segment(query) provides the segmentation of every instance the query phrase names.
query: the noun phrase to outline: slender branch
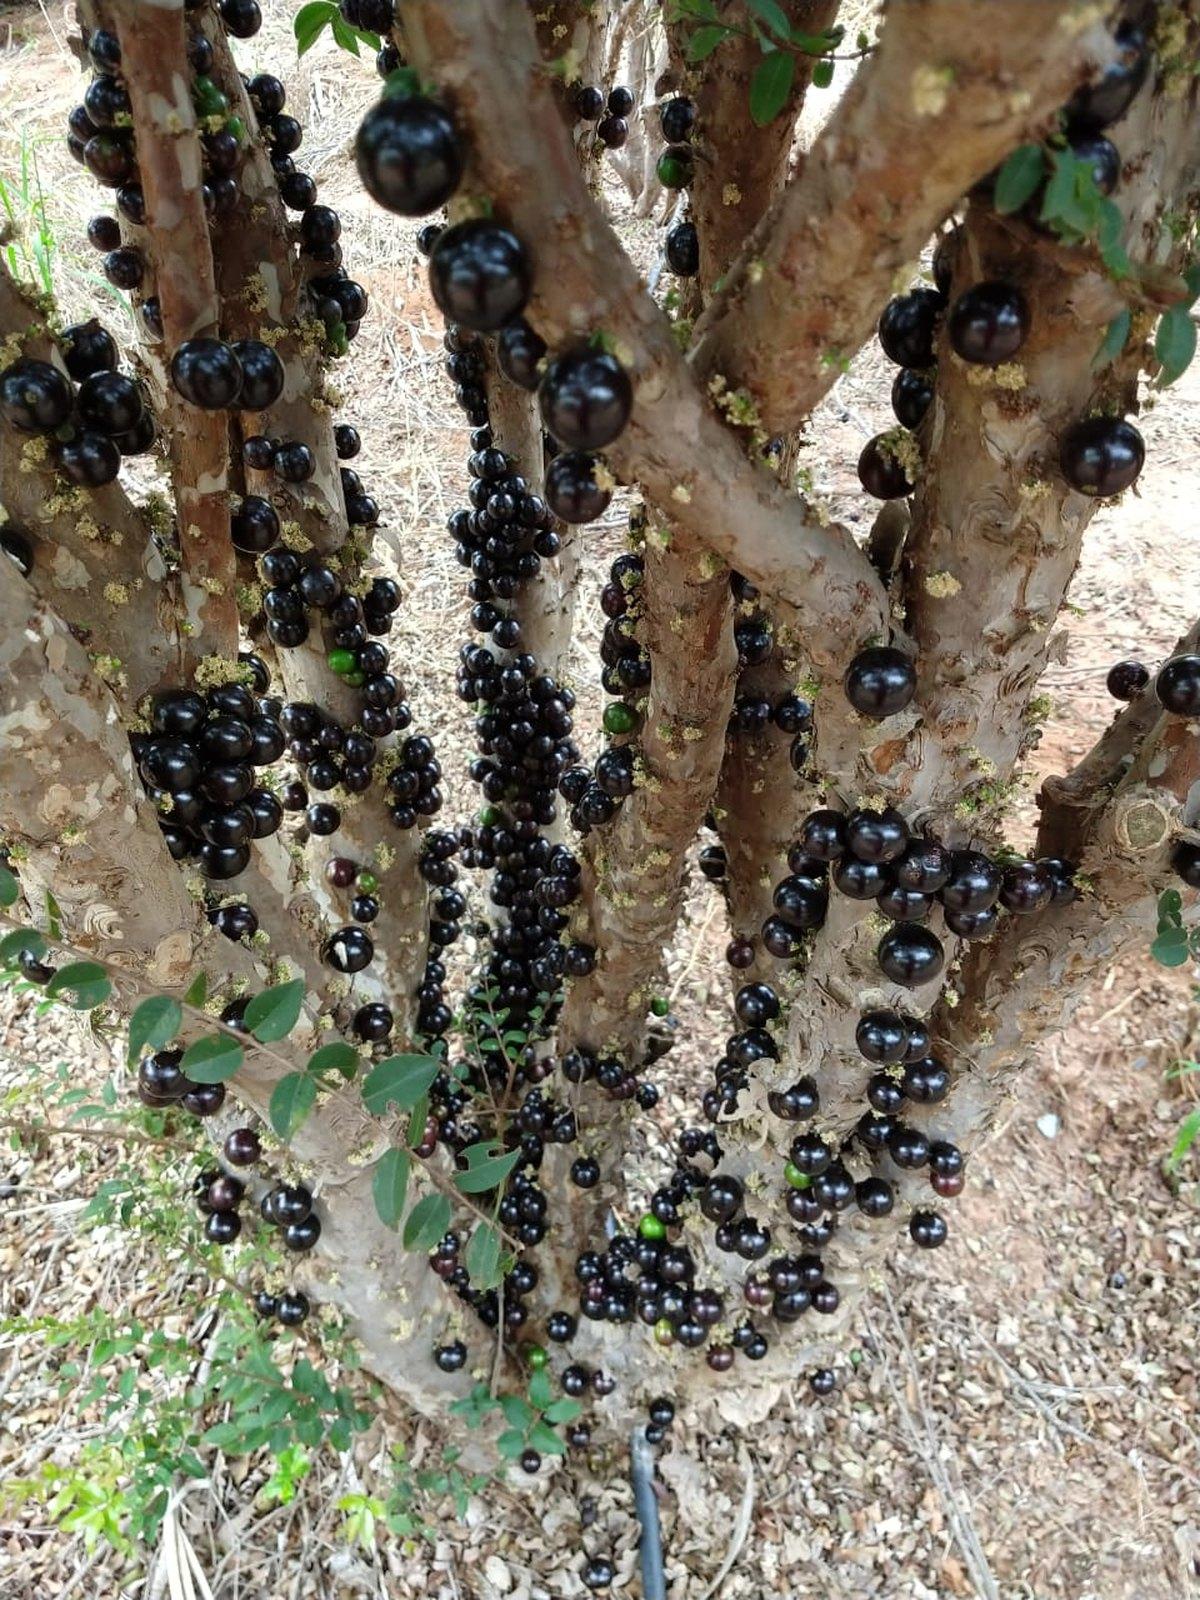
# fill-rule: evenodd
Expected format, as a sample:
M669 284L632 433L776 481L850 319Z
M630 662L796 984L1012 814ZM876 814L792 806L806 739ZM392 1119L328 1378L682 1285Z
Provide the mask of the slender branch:
M210 238L201 189L202 164L199 131L189 89L192 74L187 62L185 13L182 7L137 4L134 0L111 0L111 15L121 44L123 69L132 105L140 178L146 205L145 237L161 309L166 349L172 353L192 337L217 334L220 318ZM194 662L205 654L237 654L236 560L229 534L228 479L228 422L224 413L186 406L168 385L166 414L178 516L183 598L193 631L186 652Z
M1044 128L1088 70L1110 59L1112 47L1103 18L1069 0L1009 0L1000 26L994 8L966 0L907 0L889 7L877 52L866 62L819 137L801 173L751 239L699 327L690 363L707 380L720 373L732 390L746 393L767 433L791 431L803 422L869 334L898 273L916 258L935 228L966 191L1030 134Z
M651 502L670 509L672 519L757 583L795 606L815 659L839 667L856 644L883 629L885 612L881 586L846 530L821 524L764 469L749 466L737 436L721 422L683 361L670 325L646 294L628 257L587 191L540 62L528 11L513 0L467 0L450 8L432 0L416 0L406 8L406 34L414 64L443 88L474 147L480 173L499 207L534 254L535 280L530 317L554 347L604 329L635 382L635 405L629 425L608 454L619 475L640 482ZM508 117L513 105L523 106L519 120ZM506 138L493 134L503 120Z

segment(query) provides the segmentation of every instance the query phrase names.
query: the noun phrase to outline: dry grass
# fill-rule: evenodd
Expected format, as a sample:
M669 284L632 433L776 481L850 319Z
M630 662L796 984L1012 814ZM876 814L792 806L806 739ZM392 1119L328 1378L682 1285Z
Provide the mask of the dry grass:
M1083 1018L1047 1050L1001 1138L976 1160L951 1244L932 1261L902 1252L891 1287L863 1315L833 1400L812 1404L802 1385L754 1439L700 1435L682 1419L662 1460L671 1600L699 1600L712 1590L733 1600L817 1592L838 1600L1003 1596L1003 1600L1177 1600L1197 1592L1200 1486L1195 1431L1196 1186L1171 1193L1158 1170L1183 1102L1164 1091L1160 1069L1185 1047L1186 985L1141 963L1113 974ZM240 51L244 64L285 68L291 101L306 124L305 161L344 218L347 259L374 303L338 383L364 439L364 475L381 502L406 589L398 647L420 723L433 733L463 812L467 726L448 689L467 610L442 524L465 488L466 435L440 370L440 331L407 228L371 209L354 181L347 149L376 80L323 44L295 69L286 5L267 2L264 34ZM408 1551L392 1542L372 1558L344 1545L332 1502L349 1487L374 1486L387 1443L404 1437L417 1460L437 1447L429 1427L384 1416L351 1460L324 1460L295 1504L264 1511L254 1504L266 1464L215 1457L210 1479L183 1499L174 1522L217 1600L350 1595L490 1600L579 1595L580 1550L609 1552L618 1563L618 1593L638 1594L631 1501L620 1458L560 1466L445 1523L435 1544ZM1160 656L1195 612L1200 551L1191 529L1199 488L1200 378L1194 375L1145 419L1149 464L1138 495L1096 519L1073 593L1062 658L1045 678L1054 706L1030 781L1078 756L1110 716L1102 673L1120 655ZM154 1321L172 1318L184 1268L169 1273L139 1242L78 1233L78 1216L117 1149L61 1145L0 1165L0 1316L103 1305ZM63 149L58 131L78 91L65 10L0 7L0 173L10 175L23 141L35 140L60 254L57 287L67 313L82 312L95 294L94 264L77 242L97 199ZM29 1508L0 1520L0 1568L5 1596L109 1597L168 1595L168 1550L183 1571L183 1545L164 1542L146 1575L57 1531ZM685 1036L671 1063L664 1114L678 1112L729 1026L722 918L710 887L695 880L669 960L669 990ZM60 1406L53 1373L36 1340L0 1337L0 1462L12 1476L50 1455L69 1460L99 1425L94 1414ZM806 463L837 514L864 530L869 516L852 469L864 439L888 421L889 372L867 351L813 420ZM16 1081L26 1060L66 1059L87 1080L109 1065L61 1023L34 1031L27 1007L8 1005L0 1019L0 1085ZM596 727L599 574L619 543L616 518L588 531L573 668L586 734ZM650 260L653 226L630 225L640 259ZM1038 1131L1038 1118L1059 1118L1054 1138ZM634 1163L656 1170L644 1146ZM1027 799L1014 826L1028 828Z

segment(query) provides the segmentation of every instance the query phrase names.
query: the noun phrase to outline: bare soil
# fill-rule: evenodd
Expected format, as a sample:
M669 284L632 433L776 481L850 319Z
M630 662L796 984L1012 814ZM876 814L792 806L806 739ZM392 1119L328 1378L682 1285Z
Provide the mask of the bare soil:
M671 1600L773 1596L1107 1600L1177 1600L1200 1593L1200 1460L1197 1449L1197 1160L1168 1184L1161 1165L1194 1089L1163 1071L1192 1050L1191 975L1162 973L1146 956L1110 973L1075 1025L1047 1047L997 1138L974 1159L950 1244L932 1260L901 1249L838 1361L838 1392L814 1402L804 1381L753 1438L703 1434L681 1417L661 1458ZM448 688L467 609L442 525L465 491L466 436L440 369L441 330L408 229L371 207L353 177L349 142L377 86L368 60L356 65L323 43L296 66L288 5L267 0L264 32L240 51L244 66L281 71L305 128L305 162L343 216L347 261L372 294L372 310L339 378L406 587L399 650L420 724L434 734L447 772L460 777L469 755L464 720ZM435 1541L356 1550L340 1535L339 1494L379 1484L388 1446L402 1439L418 1463L439 1448L430 1425L385 1414L351 1458L324 1457L292 1505L264 1510L254 1499L269 1470L264 1461L213 1457L211 1476L181 1499L176 1521L217 1599L367 1596L536 1600L581 1595L581 1551L614 1556L618 1593L640 1594L634 1521L622 1450L613 1445L491 1494L460 1521L448 1513ZM1199 368L1144 416L1149 462L1136 494L1096 518L1062 624L1062 649L1043 684L1054 705L1013 822L1013 842L1027 837L1037 779L1076 760L1113 713L1102 682L1110 663L1131 653L1154 664L1193 619L1200 576ZM98 1428L96 1412L61 1405L52 1363L38 1338L3 1332L3 1318L108 1307L153 1321L171 1317L187 1265L167 1263L136 1238L78 1229L80 1212L117 1155L117 1145L66 1139L0 1159L0 1471L27 1477L47 1458L69 1462ZM70 7L0 6L0 174L10 186L32 144L57 248L56 285L65 312L78 315L100 298L114 332L123 320L80 236L100 198L65 153L60 130L81 89L67 41ZM7 1597L154 1597L169 1593L165 1545L134 1563L53 1527L39 1509L0 1502L0 1588ZM696 876L669 960L670 993L686 1037L670 1060L667 1107L678 1106L730 1026L721 910L714 892ZM865 531L871 517L853 470L862 442L889 421L890 371L868 350L814 418L805 461L836 513ZM122 1066L68 1017L34 1020L28 1000L0 1006L0 1092L60 1060L85 1085ZM596 725L600 573L619 545L618 514L589 530L573 665L587 732ZM639 259L653 259L653 224L629 223Z

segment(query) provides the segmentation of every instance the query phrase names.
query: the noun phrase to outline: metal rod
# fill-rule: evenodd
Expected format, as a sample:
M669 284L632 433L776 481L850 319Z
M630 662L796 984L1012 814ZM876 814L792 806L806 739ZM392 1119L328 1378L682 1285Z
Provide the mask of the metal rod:
M665 1600L666 1593L660 1523L657 1498L654 1487L654 1454L642 1427L638 1426L633 1431L630 1444L631 1476L636 1513L641 1526L640 1548L643 1592L643 1600Z

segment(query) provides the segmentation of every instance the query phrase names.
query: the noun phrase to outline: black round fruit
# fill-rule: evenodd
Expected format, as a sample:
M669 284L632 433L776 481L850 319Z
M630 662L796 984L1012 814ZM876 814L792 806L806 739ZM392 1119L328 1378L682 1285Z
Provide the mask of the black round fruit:
M688 278L697 276L700 266L700 252L698 232L694 224L683 220L668 231L665 241L665 256L668 267L676 276Z
M1091 497L1106 497L1118 495L1135 482L1143 467L1145 455L1144 441L1136 428L1124 419L1108 417L1093 417L1074 424L1060 440L1059 462L1064 477L1073 490Z
M687 97L679 96L664 103L660 111L660 124L664 140L669 144L680 143L688 139L694 125L696 112L694 102Z
M1172 714L1190 718L1200 716L1200 654L1182 654L1168 660L1160 670L1155 681L1155 694L1163 708Z
M937 1248L944 1243L948 1233L947 1225L939 1213L931 1210L920 1210L914 1212L910 1220L909 1227L910 1236L920 1248L929 1249Z
M887 1010L875 1010L864 1013L857 1024L855 1036L857 1047L866 1060L878 1064L896 1063L902 1060L907 1046L908 1030L903 1018L898 1013Z
M236 402L241 410L260 411L274 404L282 393L285 380L283 365L277 353L270 345L256 339L244 339L234 343L231 348L242 372L242 386Z
M597 458L584 453L571 451L557 455L550 463L545 474L545 499L552 512L562 520L571 523L585 523L593 521L603 514L611 499L612 489L597 482Z
M1109 670L1106 680L1106 686L1110 695L1121 701L1129 702L1137 698L1150 682L1150 672L1140 661L1126 660L1117 663Z
M1200 847L1193 843L1181 840L1174 845L1170 859L1172 869L1187 886L1200 889Z
M1119 52L1098 80L1079 89L1064 108L1067 125L1072 132L1099 132L1121 118L1145 81L1150 59L1145 33L1134 23L1126 21L1119 26L1113 36Z
M926 368L933 364L935 358L934 343L937 321L944 305L944 299L938 289L919 287L890 301L885 308L878 325L878 335L885 354L900 367Z
M64 329L59 337L59 344L68 373L77 382L81 382L93 374L116 369L118 360L116 342L95 317L85 322L72 325Z
M926 373L904 367L894 378L891 393L891 400L894 413L901 425L910 430L918 429L932 402L934 394L934 383Z
M127 433L138 425L144 413L144 402L138 385L130 378L116 371L100 370L90 375L81 383L76 400L77 415L84 427L111 437Z
M202 409L222 409L236 404L241 391L243 378L241 366L232 346L218 339L207 337L199 337L183 342L176 351L171 362L171 373L173 384L186 401Z
M47 362L23 358L8 366L0 375L0 415L20 432L50 433L63 424L70 414L72 403L72 386L62 374Z
M120 468L120 449L115 440L98 433L82 432L57 447L56 456L58 467L70 481L82 487L98 488L115 481Z
M539 387L539 404L544 425L567 451L596 451L615 440L627 424L632 405L632 386L627 372L615 357L603 351L585 347L558 356L548 365Z
M280 1323L286 1326L298 1326L306 1320L310 1307L307 1297L299 1291L287 1291L279 1296L276 1315Z
M501 370L511 381L523 389L532 390L538 387L540 376L538 365L546 354L547 347L542 339L524 319L519 318L502 329L497 339L497 360Z
M912 660L892 646L873 646L860 652L851 662L844 676L844 691L853 708L860 714L873 720L881 720L902 711L911 701L916 690L917 676Z
M323 959L336 970L343 973L355 973L364 969L372 959L374 952L373 941L363 928L355 926L347 926L337 931L327 939L323 947Z
M445 109L423 95L415 95L404 98L387 96L367 113L356 136L355 155L359 175L369 194L384 208L403 216L424 216L445 204L461 182L464 165L463 147L452 119Z
M947 325L951 346L964 361L994 366L1012 360L1028 336L1030 317L1027 301L1020 290L1008 283L992 280L973 285L957 297L949 312Z
M280 524L278 516L270 502L261 496L247 495L233 514L230 521L231 541L236 549L246 554L262 554L271 550L279 538Z
M908 475L908 469L897 446L899 441L893 433L883 433L869 440L860 455L857 468L859 479L866 492L875 498L887 500L905 497L913 491L914 484Z
M881 969L890 980L905 987L916 987L931 981L939 975L944 965L944 951L940 941L930 930L919 924L899 922L882 937L876 954Z
M497 223L478 217L451 226L441 234L430 258L430 282L434 299L447 318L477 331L494 331L522 312L531 288L531 269L524 247L514 233Z

